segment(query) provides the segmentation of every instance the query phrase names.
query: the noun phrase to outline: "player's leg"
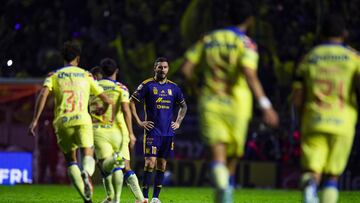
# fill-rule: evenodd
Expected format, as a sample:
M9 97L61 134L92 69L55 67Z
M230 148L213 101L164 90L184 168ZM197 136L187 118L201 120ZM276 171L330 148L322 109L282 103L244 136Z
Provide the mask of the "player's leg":
M96 155L98 158L103 170L106 177L105 182L109 188L111 193L111 185L112 185L114 193L113 197L109 197L115 202L120 202L121 195L123 182L123 173L122 171L124 167L124 161L121 154L119 153L122 142L122 138L120 130L116 129L104 129L100 130L95 130L95 135L94 135Z
M229 131L226 120L227 119L226 114L227 112L230 116L235 109L228 108L228 103L223 105L222 101L215 98L213 98L210 100L200 101L200 110L199 108L200 116L200 124L201 130L204 140L210 148L211 157L210 170L211 178L215 187L215 202L220 203L227 202L228 197L229 177L229 171L227 167L227 143L231 142Z
M112 183L112 178L111 174L109 174L104 171L102 167L102 163L97 159L96 165L101 174L102 178L102 182L104 187L104 189L106 193L106 198L101 202L104 203L111 203L111 199L112 200L114 195L114 191Z
M123 141L121 149L121 153L123 157L125 160L125 167L123 170L124 176L124 180L131 191L135 197L136 201L136 202L140 202L144 201L144 197L141 190L137 176L134 171L132 171L130 164L130 151L129 146L130 140L129 135L127 129L125 131L122 127Z
M300 186L302 190L303 194L303 203L316 203L320 201L317 194L318 190L318 185L319 185L322 173L324 167L328 156L329 150L327 139L325 134L319 133L303 133L301 140L301 149L302 151L301 162L303 173L300 182Z
M328 137L329 148L330 150L326 165L324 169L325 178L323 182L323 185L321 197L321 203L336 203L338 199L339 194L338 187L338 181L339 177L343 172L345 168L349 158L353 142L354 136L354 132L350 129L345 133L340 134L342 135L333 134L329 134Z
M216 188L215 198L215 202L220 203L226 202L229 185L229 178L230 176L229 171L226 164L227 164L226 155L226 145L223 143L218 143L210 146L212 159L210 167L211 172L211 176L213 180L215 188Z
M142 202L144 201L144 197L140 187L138 179L134 171L133 172L130 166L130 160L129 160L125 158L125 168L123 169L124 175L124 179L134 196L135 196L136 202Z
M236 186L235 175L238 162L239 158L243 156L245 147L245 142L246 140L249 121L249 119L250 118L242 116L240 112L239 114L233 116L233 120L232 118L230 122L228 120L228 126L232 140L227 146L227 165L229 172L230 177L229 180L230 189L234 189Z
M93 156L94 153L92 148L94 145L94 141L92 125L82 125L78 126L75 126L75 141L76 145L80 147L82 158L82 166L83 170L81 171L81 175L84 181L85 189L85 195L89 198L93 197L92 196L93 190L93 186L91 178L95 170L95 160Z
M142 190L144 197L147 200L149 197L149 190L151 183L152 179L152 175L155 168L156 159L158 151L158 144L159 140L158 136L154 136L146 135L144 137L144 162L145 160L143 177Z
M84 188L84 184L83 180L81 176L81 172L77 161L76 154L76 150L77 146L75 143L75 128L73 127L66 128L62 127L57 127L55 129L58 141L59 147L63 153L66 161L67 163L68 170L67 171L72 183L78 192L84 200L84 201L88 201L91 202L91 199L85 195Z
M67 171L72 183L78 192L85 201L90 201L90 199L85 195L84 190L84 183L82 178L80 169L77 161L76 154L76 150L72 150L72 151L64 153L65 161L66 159L68 169Z
M321 199L320 197L322 203L336 203L338 199L339 194L338 187L338 182L339 176L326 175L324 180L323 182L323 186L321 195Z
M151 202L156 203L160 202L159 197L163 185L164 175L164 174L166 170L167 159L173 157L174 153L174 141L173 136L164 136L159 138L159 145L156 164L156 170L154 184L153 197Z

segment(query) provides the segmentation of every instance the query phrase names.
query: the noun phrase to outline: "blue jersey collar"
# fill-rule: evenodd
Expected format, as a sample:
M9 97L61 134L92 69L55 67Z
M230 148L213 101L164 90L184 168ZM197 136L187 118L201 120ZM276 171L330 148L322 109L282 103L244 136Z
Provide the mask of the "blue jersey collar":
M117 83L117 81L115 80L113 80L109 78L104 78L100 80L108 80L112 82Z
M346 44L342 42L341 43L337 42L324 42L319 45L332 46L341 46L346 47Z
M239 29L240 28L233 26L231 26L224 29L229 30L233 32L237 35L239 36L243 36L246 34L244 32Z

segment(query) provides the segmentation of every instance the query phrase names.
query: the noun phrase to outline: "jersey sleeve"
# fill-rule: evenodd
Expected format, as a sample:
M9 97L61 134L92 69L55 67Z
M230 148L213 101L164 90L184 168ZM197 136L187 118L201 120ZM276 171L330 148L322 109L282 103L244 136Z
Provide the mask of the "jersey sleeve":
M183 94L181 90L178 86L176 86L175 91L175 103L180 104L186 101L185 100L185 99Z
M91 95L96 96L97 96L102 93L103 93L103 89L94 78L91 73L87 72L86 75L87 73L87 78L89 82L90 86L90 91Z
M198 64L200 61L202 56L204 45L205 44L201 41L199 41L188 50L187 51L185 54L185 58L189 61L194 64Z
M55 74L51 72L52 73L49 73L45 80L43 84L43 86L48 88L50 92L51 91L53 90L54 81L53 83L53 81L55 76L54 76Z
M141 83L137 88L134 93L133 93L131 97L135 99L135 100L139 102L143 102L143 101L145 97L147 86L146 84L142 83Z
M120 102L130 103L129 102L130 98L128 89L125 85L120 84L119 86L120 94Z
M257 47L256 43L252 41L249 37L245 37L243 40L243 53L240 58L240 64L244 67L256 70L258 66L258 64L259 56L257 51Z

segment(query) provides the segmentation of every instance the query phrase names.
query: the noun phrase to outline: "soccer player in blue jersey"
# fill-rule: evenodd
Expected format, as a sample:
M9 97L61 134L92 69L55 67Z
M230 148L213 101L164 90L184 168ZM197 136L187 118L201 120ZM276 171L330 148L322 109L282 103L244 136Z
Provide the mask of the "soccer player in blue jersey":
M175 83L167 79L167 74L169 70L169 65L166 58L161 57L156 59L154 66L155 77L146 80L141 83L131 97L130 104L132 113L138 125L145 129L144 146L145 165L143 179L143 194L146 199L148 199L149 186L152 179L152 174L155 168L156 170L153 195L151 203L158 203L161 201L158 199L162 185L166 168L167 159L173 155L174 149L174 131L180 127L181 123L185 116L187 110L187 106L181 90ZM144 120L140 119L137 113L135 102L140 102L144 103L145 111L146 115ZM175 121L173 121L173 117L175 109L178 105L180 108Z

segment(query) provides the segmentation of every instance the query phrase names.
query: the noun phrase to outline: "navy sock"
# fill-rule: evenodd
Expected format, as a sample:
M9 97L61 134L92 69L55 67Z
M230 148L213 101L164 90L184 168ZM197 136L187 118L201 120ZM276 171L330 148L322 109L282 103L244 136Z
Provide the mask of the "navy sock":
M164 177L164 171L158 170L156 170L156 174L154 184L153 198L158 198L161 190Z
M144 198L148 198L149 188L149 187L151 183L152 177L152 173L154 172L150 171L146 171L146 169L143 174L143 190L142 190L143 192Z

